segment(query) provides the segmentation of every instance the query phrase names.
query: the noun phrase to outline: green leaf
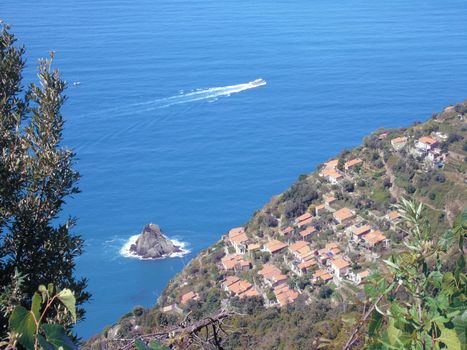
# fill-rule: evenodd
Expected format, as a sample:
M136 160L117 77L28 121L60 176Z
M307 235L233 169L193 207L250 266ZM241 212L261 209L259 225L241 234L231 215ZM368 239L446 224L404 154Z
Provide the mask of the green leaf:
M467 342L467 310L464 310L462 314L458 316L453 319L454 328L462 344L466 344Z
M154 340L150 342L149 346L151 350L170 350L170 348L164 346L159 343L158 341Z
M46 336L47 341L53 345L58 349L61 347L64 350L76 350L78 349L73 342L68 336L63 326L56 324L44 324L42 327Z
M12 313L9 319L9 328L13 331L19 335L19 340L20 344L24 346L28 350L34 350L34 338L36 330L36 326L33 314L22 306L17 306Z
M57 296L59 300L63 303L70 313L72 314L74 322L76 322L76 301L74 296L71 290L67 289L63 289Z
M47 289L50 295L52 295L54 292L54 285L51 283L49 283L47 287Z
M38 288L38 291L42 293L47 292L47 290L45 286L44 285L40 285Z
M41 296L36 292L33 297L32 299L32 303L31 310L35 317L36 321L38 321L40 317L40 310L42 302Z
M390 318L388 323L387 332L388 338L391 345L395 345L400 343L399 340L400 334L401 336L402 331L401 331L395 327L395 322L393 318Z
M449 329L443 326L444 325L438 325L440 326L441 334L439 338L438 337L438 341L443 343L446 346L447 350L461 350L461 343L459 338L457 335L456 331L453 329Z
M48 342L46 340L42 335L38 334L38 342L40 346L41 346L43 350L55 350L54 346Z
M373 337L377 331L378 331L381 326L383 320L383 316L378 312L377 311L373 311L371 320L369 324L369 327L368 332L370 337Z
M143 342L139 339L136 339L135 343L135 347L139 350L151 350L151 348L149 347Z

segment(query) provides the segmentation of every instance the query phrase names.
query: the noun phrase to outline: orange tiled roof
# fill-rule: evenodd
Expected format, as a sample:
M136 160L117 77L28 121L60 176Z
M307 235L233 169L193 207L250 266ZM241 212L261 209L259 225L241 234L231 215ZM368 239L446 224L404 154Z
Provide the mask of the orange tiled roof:
M363 160L359 158L356 158L346 162L344 166L345 168L346 169L350 168L359 164L363 163Z
M338 258L331 260L331 264L335 266L339 270L350 266L350 263L342 258Z
M386 238L386 236L379 231L373 231L363 237L364 240L371 246L373 246L380 242L384 241Z
M329 161L325 163L324 162L324 166L327 168L333 168L337 167L338 163L338 159L334 159Z
M255 244L249 244L248 247L248 251L255 251L261 249L261 244L257 243L253 243Z
M365 278L365 277L369 276L370 272L367 270L365 270L358 273L358 274L361 278Z
M330 195L326 195L325 197L324 195L324 199L325 203L330 204L334 202L335 200L336 202L336 198L334 196Z
M314 219L314 217L311 217L305 220L300 221L297 226L300 227L302 227L308 225L312 223Z
M249 238L248 238L243 227L238 227L230 230L228 235L229 239L232 243L236 243L239 244L247 242Z
M287 235L292 232L294 231L293 227L289 226L287 227L286 228L281 230L280 233L283 235Z
M270 241L264 245L265 249L266 249L272 253L278 252L279 251L287 247L287 244L284 243L278 240L274 240Z
M436 140L429 136L423 136L419 138L419 142L422 143L427 144L431 146L438 143Z
M360 227L352 229L354 235L359 236L363 235L370 232L371 228L369 225L365 225Z
M181 300L180 302L181 304L185 304L190 301L192 300L196 300L198 297L197 293L193 292L194 291L189 291L181 296Z
M393 139L392 138L391 143L395 144L400 143L407 142L407 137L397 137Z
M307 237L315 232L316 232L316 228L311 226L305 229L301 231L300 230L300 234L303 238Z
M223 284L227 287L239 281L241 279L236 276L227 276L224 281Z
M354 213L349 209L345 207L333 213L334 218L338 220L339 221L343 221L351 218L354 217Z
M388 214L388 218L392 220L396 220L400 218L401 216L399 212L394 210L394 211L389 212Z
M326 168L322 173L322 175L326 177L330 177L337 180L343 177L343 175L334 169L332 168Z
M317 262L313 259L309 259L311 260L307 260L298 264L297 267L300 269L306 269L313 266L317 264Z
M277 267L272 264L264 264L263 267L258 273L264 277L265 278L269 278L275 275L281 275L281 271Z
M306 220L312 217L311 213L307 212L303 214L298 217L297 217L296 221L299 222Z
M221 259L221 262L223 266L226 270L231 270L238 266L242 267L249 266L250 266L250 263L244 259L242 255L231 255L225 257Z
M253 286L248 281L242 280L240 280L236 282L227 287L231 292L237 295L239 295L245 292L251 288Z

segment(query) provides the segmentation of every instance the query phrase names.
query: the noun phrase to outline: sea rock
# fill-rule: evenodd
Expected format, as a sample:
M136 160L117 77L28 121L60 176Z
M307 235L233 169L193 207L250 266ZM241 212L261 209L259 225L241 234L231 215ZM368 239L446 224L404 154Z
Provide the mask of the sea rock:
M181 252L181 248L173 244L173 242L166 238L161 231L160 226L153 224L149 224L144 227L142 232L136 240L135 244L131 245L130 250L133 253L145 259L155 259L169 256L169 255L174 253Z

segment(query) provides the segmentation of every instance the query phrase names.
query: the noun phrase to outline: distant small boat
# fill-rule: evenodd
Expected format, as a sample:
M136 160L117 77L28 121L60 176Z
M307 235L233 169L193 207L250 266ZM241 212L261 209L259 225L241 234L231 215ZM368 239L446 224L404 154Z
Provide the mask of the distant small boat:
M79 81L77 81L72 83L74 84L72 85L77 86L81 84L81 82Z
M266 81L265 80L260 78L261 79L257 79L251 82L250 84L254 86L261 86L266 84Z

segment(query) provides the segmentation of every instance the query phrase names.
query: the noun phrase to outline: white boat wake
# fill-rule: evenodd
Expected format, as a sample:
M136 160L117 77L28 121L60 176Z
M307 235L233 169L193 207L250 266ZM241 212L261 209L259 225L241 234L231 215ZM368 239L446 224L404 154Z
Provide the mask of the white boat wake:
M92 115L96 114L115 117L118 116L133 115L160 109L167 108L171 106L206 100L209 102L213 102L222 97L227 97L233 94L263 86L267 84L264 79L256 79L256 80L246 83L241 84L203 89L187 92L182 91L177 95L165 98L137 103L129 104L122 106L101 110L97 113L92 113Z

